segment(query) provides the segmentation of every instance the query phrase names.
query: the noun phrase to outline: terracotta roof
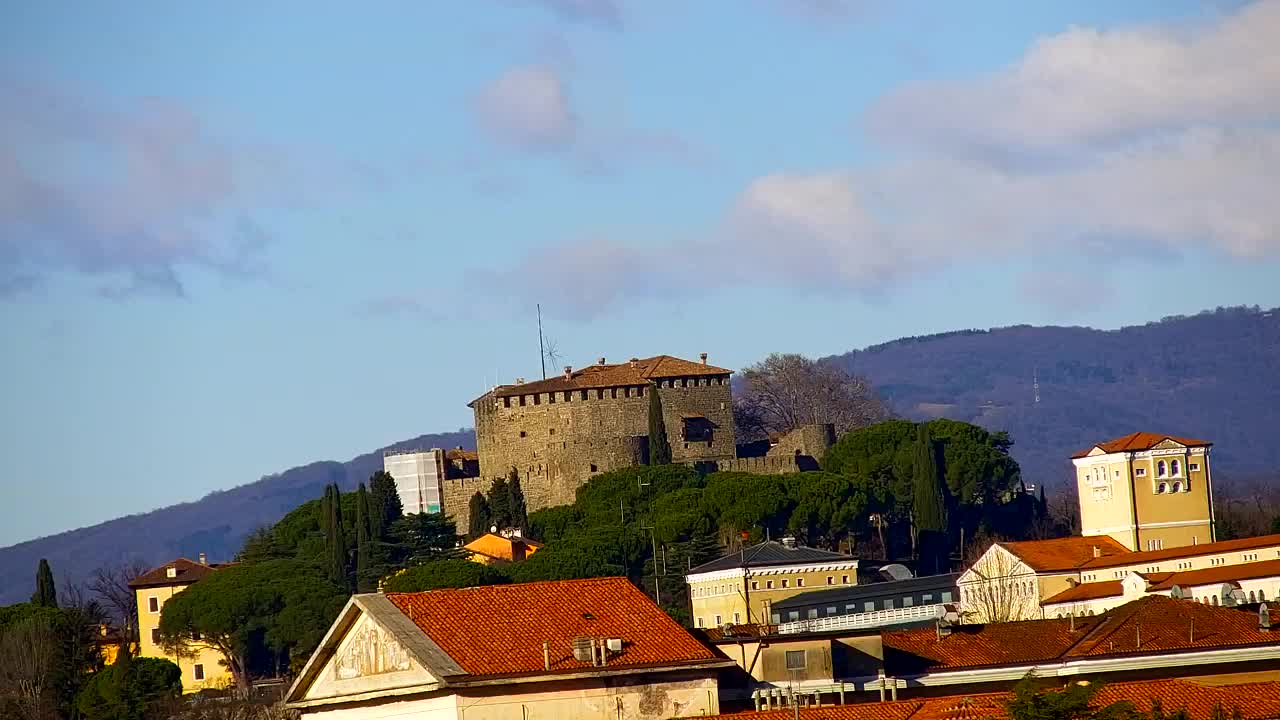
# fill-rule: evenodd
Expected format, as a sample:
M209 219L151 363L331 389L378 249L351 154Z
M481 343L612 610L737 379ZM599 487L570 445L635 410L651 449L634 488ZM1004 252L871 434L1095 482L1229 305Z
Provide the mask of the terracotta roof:
M1072 458L1081 458L1089 455L1097 447L1106 453L1129 452L1148 450L1165 441L1170 440L1189 447L1206 447L1211 446L1212 442L1188 438L1144 432L1135 432L1125 436L1094 445L1073 455Z
M207 576L224 565L215 564L203 565L185 558L179 558L175 560L153 569L134 578L128 583L129 587L136 588L187 585L195 582ZM168 571L171 567L176 569L175 577L168 577Z
M1184 588L1198 586L1269 577L1280 576L1280 559L1260 561L1164 574L1158 582L1149 576L1147 581L1155 583L1147 589L1151 591L1169 590L1176 585Z
M1069 602L1075 602L1119 596L1123 595L1123 581L1115 580L1079 584L1042 601L1040 605L1048 605Z
M1092 569L1153 562L1273 546L1280 546L1280 534L1269 535L1170 548L1159 550L1132 552L1122 555L1107 555L1101 558L1091 559L1079 566L1079 569ZM1094 536L1094 540L1110 536Z
M756 639L777 634L777 625L751 623L749 624L733 624L728 626L728 630L718 627L700 629L699 631L712 643L727 642L733 642L746 639Z
M1046 661L1231 648L1258 645L1280 645L1280 632L1261 631L1255 611L1215 606L1152 594L1095 616L1074 619L1074 631L1070 619L1049 619L982 625L956 626L950 635L939 638L935 628L882 632L886 665L891 674L952 670L975 667L1027 665ZM1280 611L1271 609L1274 626L1280 627Z
M544 545L540 543L524 538L505 538L491 533L487 533L464 545L465 549L493 558L508 561L514 561L514 547L516 543L522 543L526 548L525 556L531 555Z
M469 675L544 674L543 641L550 643L550 663L553 672L592 669L591 663L575 660L572 643L575 637L622 638L623 651L610 654L607 667L633 667L687 665L718 661L716 654L668 616L624 577L503 585L409 593L389 593L385 596Z
M1280 681L1239 685L1210 686L1184 680L1163 679L1109 684L1103 684L1091 701L1091 706L1099 708L1121 701L1129 701L1140 711L1146 711L1155 700L1169 713L1185 708L1191 720L1209 720L1216 705L1221 705L1229 717L1233 708L1238 708L1243 720L1272 720L1280 716ZM1012 694L1007 692L959 694L947 697L804 708L802 715L811 720L950 720L1009 719L1005 704ZM794 711L788 708L769 711L746 712L719 716L728 720L791 720Z
M1095 560L1093 548L1097 548L1104 558L1132 554L1127 548L1109 536L1102 535L1085 537L1076 536L1043 540L1012 542L1002 542L996 543L1015 555L1025 564L1038 572L1073 570L1084 566L1086 562Z
M658 356L617 364L596 364L573 370L568 378L561 374L542 380L515 385L500 385L492 391L496 397L504 397L571 390L648 385L652 380L669 378L730 375L733 371L723 368L685 360L667 355Z

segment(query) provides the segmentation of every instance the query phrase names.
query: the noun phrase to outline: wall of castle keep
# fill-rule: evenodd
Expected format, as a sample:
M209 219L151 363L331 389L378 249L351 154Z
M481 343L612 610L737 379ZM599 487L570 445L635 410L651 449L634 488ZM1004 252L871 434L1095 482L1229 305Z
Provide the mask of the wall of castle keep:
M481 477L488 480L508 474L513 466L517 468L529 511L574 502L576 489L597 474L644 463L648 457L648 394L654 385L546 392L513 397L484 396L473 403ZM728 460L736 455L730 386L727 377L663 378L657 390L662 401L664 420L674 463ZM701 415L715 425L709 441L688 441L682 436L684 415ZM446 511L455 516L459 528L464 528L465 505L470 498L450 498L446 488Z

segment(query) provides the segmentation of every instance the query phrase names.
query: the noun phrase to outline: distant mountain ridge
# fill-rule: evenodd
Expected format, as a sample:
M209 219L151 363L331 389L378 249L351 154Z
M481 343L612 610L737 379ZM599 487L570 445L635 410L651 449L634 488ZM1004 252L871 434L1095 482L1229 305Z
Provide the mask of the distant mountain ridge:
M1079 327L1016 326L986 330L968 330L902 339L827 358L846 369L866 375L898 412L912 418L947 417L1009 432L1015 443L1013 450L1028 482L1043 482L1052 487L1070 476L1069 455L1095 443L1142 429L1214 441L1213 462L1215 477L1273 472L1280 468L1280 445L1271 438L1273 428L1280 427L1280 310L1236 307L1165 318L1160 321L1108 331Z
M0 549L0 605L27 600L34 586L34 573L40 558L48 558L60 585L66 576L80 581L101 565L134 558L156 565L181 555L194 559L201 552L207 553L211 561L229 561L242 545L244 538L258 527L271 524L303 502L320 497L325 485L335 482L348 491L382 467L382 453L387 450L463 447L474 450L474 435L469 428L450 433L430 434L402 441L344 462L320 461L296 467L229 490L213 492L196 501L111 520L93 526L52 535Z
M1212 440L1214 479L1280 470L1280 444L1271 439L1272 428L1280 427L1280 309L1222 308L1188 317L1170 317L1154 323L1108 331L1079 327L1018 326L904 338L827 359L869 377L899 413L915 418L946 416L1009 432L1015 442L1013 452L1028 482L1056 485L1069 477L1069 455L1092 444L1140 429ZM335 481L348 490L380 468L382 450L475 445L471 429L417 437L344 462L310 463L192 502L130 516L0 549L0 605L28 599L38 559L47 556L58 578L83 578L100 565L133 556L155 564L179 555L194 556L203 551L216 560L230 559L250 531L275 521L302 502L320 496L324 485ZM1034 402L1038 379L1040 402Z

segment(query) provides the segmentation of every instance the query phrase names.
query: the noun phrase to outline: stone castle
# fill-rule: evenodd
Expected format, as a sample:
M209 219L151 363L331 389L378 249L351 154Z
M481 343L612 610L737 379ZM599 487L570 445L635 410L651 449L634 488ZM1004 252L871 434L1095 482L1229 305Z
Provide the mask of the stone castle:
M604 358L585 368L565 367L562 374L542 380L497 386L472 402L479 462L479 476L446 478L441 485L443 511L464 531L469 523L469 499L476 493L487 493L495 479L508 476L513 468L517 471L529 511L575 502L576 490L598 474L648 463L649 450L648 423L650 393L658 392L673 463L694 464L705 463L713 469L776 474L808 469L833 441L831 426L808 426L771 441L767 456L740 458L736 447L730 377L733 371L708 364L706 352L695 362L664 355L609 365Z

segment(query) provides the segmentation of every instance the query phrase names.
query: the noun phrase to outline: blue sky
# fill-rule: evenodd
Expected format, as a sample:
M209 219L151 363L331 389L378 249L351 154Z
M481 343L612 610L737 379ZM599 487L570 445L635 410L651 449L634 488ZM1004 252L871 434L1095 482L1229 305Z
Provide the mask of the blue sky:
M468 2L346 4L283 2L258 5L8 3L0 13L0 329L3 333L0 545L199 497L313 459L343 459L402 438L470 425L466 402L494 383L538 374L535 302L566 364L668 352L739 368L774 350L826 355L909 334L1027 322L1114 327L1225 304L1280 305L1280 57L1269 46L1280 33L1280 2L1045 2L893 3L874 0L475 0Z

